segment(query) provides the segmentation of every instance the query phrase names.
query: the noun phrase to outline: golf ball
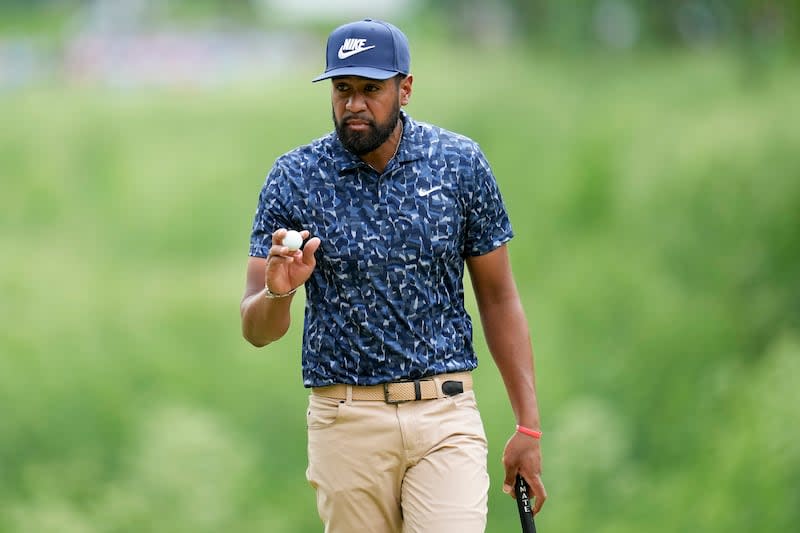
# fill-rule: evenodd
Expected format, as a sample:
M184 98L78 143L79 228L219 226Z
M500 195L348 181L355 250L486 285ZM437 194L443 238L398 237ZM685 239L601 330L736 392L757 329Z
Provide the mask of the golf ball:
M294 230L289 230L285 236L282 242L283 246L286 246L290 251L294 251L299 250L302 244L303 240L300 233Z

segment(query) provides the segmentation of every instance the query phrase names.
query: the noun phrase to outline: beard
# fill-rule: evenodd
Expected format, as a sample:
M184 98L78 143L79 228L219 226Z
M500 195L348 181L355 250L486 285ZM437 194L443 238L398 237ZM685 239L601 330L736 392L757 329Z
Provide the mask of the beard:
M385 122L380 123L352 114L345 114L339 122L336 118L335 112L332 112L335 129L338 136L343 146L349 151L359 156L372 152L382 145L390 136L394 130L400 117L400 107L399 102L395 102L394 108ZM370 127L366 132L353 131L347 127L346 120L357 119L367 121Z

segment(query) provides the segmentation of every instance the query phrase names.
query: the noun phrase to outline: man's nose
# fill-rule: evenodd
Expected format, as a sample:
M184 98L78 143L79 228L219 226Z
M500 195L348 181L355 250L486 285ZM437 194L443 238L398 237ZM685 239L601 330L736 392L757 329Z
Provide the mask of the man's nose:
M362 111L366 108L364 96L357 92L354 92L348 99L346 105L346 109L351 112L356 113Z

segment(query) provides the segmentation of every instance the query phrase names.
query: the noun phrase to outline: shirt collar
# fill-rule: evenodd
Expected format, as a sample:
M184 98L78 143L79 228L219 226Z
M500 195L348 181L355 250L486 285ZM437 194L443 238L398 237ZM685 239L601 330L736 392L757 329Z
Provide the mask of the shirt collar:
M395 163L390 162L386 169L388 171L397 164L410 162L422 158L423 133L414 120L401 109L400 116L403 121L403 130L400 145L393 159ZM334 131L331 135L333 139L333 148L332 152L339 175L355 172L358 168L372 168L357 156L345 148Z

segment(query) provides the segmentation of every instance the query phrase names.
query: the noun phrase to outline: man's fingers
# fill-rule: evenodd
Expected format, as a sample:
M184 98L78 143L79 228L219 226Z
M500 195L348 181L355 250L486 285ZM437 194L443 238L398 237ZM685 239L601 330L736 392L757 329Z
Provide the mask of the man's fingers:
M269 251L270 259L285 259L289 255L289 251L287 247L283 245L283 240L287 232L286 228L280 228L272 233L272 245ZM285 260L280 262L286 262Z
M300 250L291 251L289 248L282 245L274 245L270 248L269 255L270 261L275 260L281 263L290 262L302 258L303 254Z
M273 249L275 245L283 246L282 245L283 240L288 230L285 228L280 228L272 233L272 237Z
M535 475L533 483L529 482L529 484L534 495L534 505L533 510L534 514L538 513L541 509L547 497L546 491L539 475Z
M272 233L272 246L270 250L270 255L290 257L291 256L300 258L303 256L295 251L290 251L288 247L284 246L283 241L289 231L285 228L280 228ZM301 248L306 249L313 242L312 246L310 251L313 253L318 247L321 241L317 238L308 240L311 234L309 230L301 230L299 232L302 240L306 244ZM308 263L307 259L304 259L304 262Z
M514 488L514 484L516 480L516 472L513 472L506 468L505 473L505 477L503 483L503 492L510 495L512 498L516 499Z

